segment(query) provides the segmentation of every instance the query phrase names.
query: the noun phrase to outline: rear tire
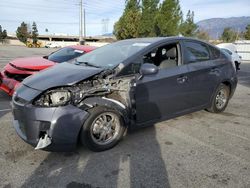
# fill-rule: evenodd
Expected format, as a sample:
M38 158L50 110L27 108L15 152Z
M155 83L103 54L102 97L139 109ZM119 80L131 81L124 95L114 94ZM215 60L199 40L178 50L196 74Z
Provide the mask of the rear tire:
M216 91L216 93L213 99L211 108L207 109L210 112L214 113L218 113L223 112L226 108L228 104L230 96L230 90L228 86L222 83L221 83Z
M123 118L120 114L116 111L110 108L102 107L98 106L100 107L95 107L89 110L90 115L83 125L80 137L81 141L81 143L89 148L90 150L98 152L110 149L119 143L119 142L122 138L126 129Z

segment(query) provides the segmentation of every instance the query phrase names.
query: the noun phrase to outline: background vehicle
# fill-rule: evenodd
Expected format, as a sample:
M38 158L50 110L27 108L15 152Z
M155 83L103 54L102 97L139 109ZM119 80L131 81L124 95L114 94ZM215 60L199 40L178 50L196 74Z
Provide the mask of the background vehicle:
M6 65L0 74L0 89L4 91L10 95L12 95L19 83L29 76L35 74L44 69L45 69L62 62L71 60L80 56L95 49L95 47L90 46L86 46L76 45L74 46L69 46L61 49L47 56L41 57L18 58L12 61Z
M236 70L240 70L240 65L242 61L242 57L241 56L237 54L236 48L232 43L231 45L226 43L227 44L222 44L216 45L222 50L231 56L232 60L235 64Z
M151 125L157 122L165 120L196 111L205 109L217 113L224 111L230 99L233 95L237 84L237 76L231 61L230 57L221 52L218 48L202 41L181 37L171 37L167 38L155 38L133 39L121 41L104 46L76 59L76 65L65 62L24 80L22 86L17 90L13 99L14 126L19 136L38 149L54 151L59 150L69 150L74 148L79 140L90 149L96 151L102 151L112 148L121 140L127 127L139 127Z
M54 43L47 43L45 46L45 48L59 48L62 46L60 44L56 43L52 42Z
M35 44L31 41L27 41L26 46L30 48L36 47L34 48L40 48L42 45L42 43L40 42L35 43Z

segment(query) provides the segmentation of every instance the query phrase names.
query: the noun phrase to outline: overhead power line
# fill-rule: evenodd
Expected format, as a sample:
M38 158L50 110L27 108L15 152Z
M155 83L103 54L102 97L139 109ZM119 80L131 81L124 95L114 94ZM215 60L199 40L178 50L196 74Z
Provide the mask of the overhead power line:
M47 15L51 14L56 15L57 12L59 16L63 14L60 13L64 13L68 16L71 13L71 17L64 16L66 22L60 22L60 17L59 22L50 20L46 21L41 21L35 20L38 24L65 25L77 25L78 23L79 29L79 39L82 39L83 34L86 35L86 25L102 25L103 33L107 33L109 29L109 23L111 15L117 15L117 13L122 12L124 8L125 2L124 0L118 0L111 2L112 1L101 0L103 1L97 0L86 1L82 0L43 0L44 4L40 0L37 5L34 0L32 3L18 0L0 0L0 13L2 9L3 10L8 13L7 11L13 11L13 9L18 9L18 12L22 12L22 9L24 13L28 11L31 15L35 12L40 14L44 12ZM20 23L24 20L17 20L13 18L13 20L9 19L5 19L0 17L0 22L9 22ZM99 20L99 22L91 22L85 21L85 17L87 19L89 18ZM25 14L19 19L25 19ZM27 16L28 19L32 19L33 17ZM58 17L53 17L52 19L56 20ZM69 22L68 20L72 20L74 22ZM13 15L11 14L8 16L10 17ZM45 16L45 19L49 17ZM32 22L33 20L27 21ZM84 16L86 12L86 17ZM84 27L82 26L84 22Z
M65 25L63 24L68 25L73 24L75 25L80 23L76 22L52 22L40 21L36 21L36 23L49 24L56 24L61 25L59 24ZM24 21L25 22L33 22L33 20L12 20L4 19L0 19L0 22L11 22L20 23ZM100 25L103 23L99 22L90 22L85 24L92 25Z
M108 18L106 19L102 19L103 29L103 34L109 33L108 32L109 19Z
M19 7L32 8L39 9L43 8L48 9L56 9L71 10L76 10L77 7L73 5L70 7L62 6L58 5L60 6L47 6L36 4L19 3L11 4L7 2L0 2L1 7L2 5L6 7L13 7L11 6Z
M64 6L64 4L54 6L50 5L45 6L43 5L37 4L23 3L17 2L13 4L8 3L10 2L1 1L0 4L2 7L11 8L17 8L24 9L29 8L36 9L41 10L39 9L44 9L48 10L48 9L68 11L73 10L75 11L79 5L79 3L77 4L70 4L70 6ZM94 5L87 3L83 3L85 9L92 10L101 10L105 12L106 9L113 9L120 10L124 8L124 7L117 5L116 5L112 3L112 5L108 4L101 4L103 5L98 4L98 3Z

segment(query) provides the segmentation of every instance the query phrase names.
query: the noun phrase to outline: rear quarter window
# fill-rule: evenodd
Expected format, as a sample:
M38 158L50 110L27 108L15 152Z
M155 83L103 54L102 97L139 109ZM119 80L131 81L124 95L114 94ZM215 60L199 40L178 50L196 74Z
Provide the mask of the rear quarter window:
M188 63L192 63L204 61L210 60L210 54L209 49L207 45L199 42L188 41L184 41L185 51L185 62Z
M211 59L219 59L221 56L221 51L218 49L212 46L209 46L209 48L211 55Z

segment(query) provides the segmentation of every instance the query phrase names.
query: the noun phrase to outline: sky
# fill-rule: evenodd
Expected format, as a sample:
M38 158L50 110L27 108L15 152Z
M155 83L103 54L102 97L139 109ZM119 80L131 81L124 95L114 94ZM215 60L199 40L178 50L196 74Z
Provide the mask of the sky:
M23 21L31 25L34 20L37 23L39 34L61 34L78 35L79 33L79 4L80 0L5 0L0 0L0 25L10 33L14 33L19 25ZM124 9L125 0L83 0L83 5L85 9L86 21L86 36L92 36L101 35L105 33L112 33L114 24L119 18L121 16ZM184 15L190 10L194 11L195 15L195 22L205 19L214 18L223 18L245 16L250 16L250 0L188 0L180 0L180 4ZM45 31L46 27L48 29L47 33Z

